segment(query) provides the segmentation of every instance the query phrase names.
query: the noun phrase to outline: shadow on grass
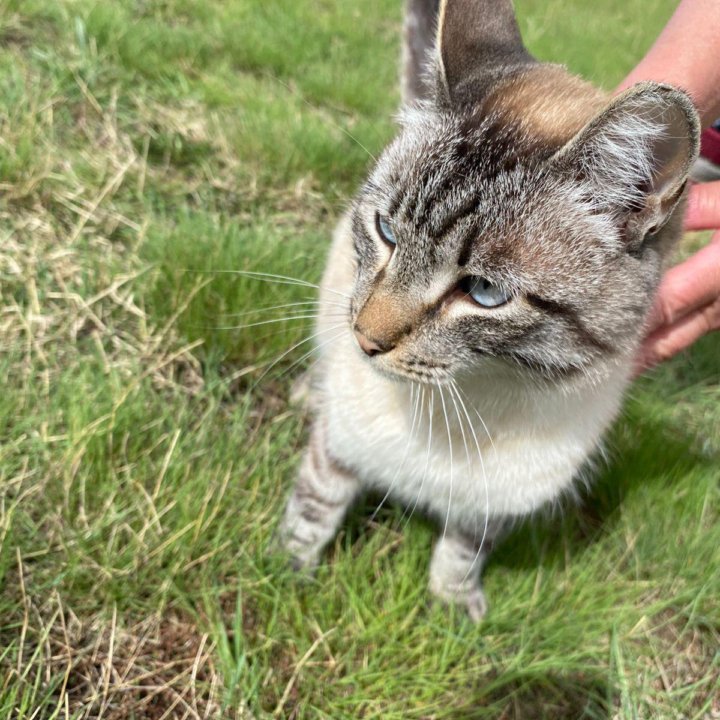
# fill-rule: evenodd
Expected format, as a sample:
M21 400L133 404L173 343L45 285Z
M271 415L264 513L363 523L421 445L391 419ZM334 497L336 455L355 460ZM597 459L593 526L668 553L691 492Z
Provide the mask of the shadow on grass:
M500 685L481 699L471 692L473 705L457 711L453 720L485 720L491 716L509 720L538 720L542 719L563 720L605 720L610 717L614 701L605 677L588 673L570 673L562 675L550 673L540 676L521 677ZM490 678L483 681L494 684Z
M579 502L566 501L557 512L542 512L520 524L498 548L489 562L509 567L526 567L535 568L539 565L554 565L564 557L568 548L581 548L593 543L612 527L619 517L618 511L628 496L643 487L664 484L671 488L675 479L702 468L716 469L717 459L698 450L697 438L693 432L668 423L666 417L653 417L642 400L665 391L668 404L683 387L716 385L720 379L717 364L720 336L707 338L650 379L638 380L637 396L627 402L621 419L616 424L608 439L610 463L605 469L589 473L589 488L582 491Z
M636 411L630 410L611 440L613 461L609 468L592 480L589 489L582 492L579 502L565 501L561 510L541 513L521 523L498 548L491 558L490 564L500 563L505 566L536 568L539 564L554 566L566 555L568 547L577 548L592 544L613 527L619 517L618 511L627 497L641 487L659 483L667 483L673 478L703 466L712 467L711 459L692 451L693 440L691 436L678 436L660 422L652 422L634 417Z

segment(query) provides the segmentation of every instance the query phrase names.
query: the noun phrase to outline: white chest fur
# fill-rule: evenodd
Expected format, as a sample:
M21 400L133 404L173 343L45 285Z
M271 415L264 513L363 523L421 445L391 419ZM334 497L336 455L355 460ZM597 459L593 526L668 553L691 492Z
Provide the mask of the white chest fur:
M447 517L451 523L472 530L486 516L523 515L552 500L569 487L578 468L596 446L604 429L617 412L623 382L619 377L611 393L608 387L567 396L538 391L535 396L519 398L509 389L478 380L473 386L461 388L460 399L445 388L413 386L380 377L354 349L351 334L336 343L326 358L322 406L330 452L355 471L364 484L397 499L406 506L422 508L441 519Z

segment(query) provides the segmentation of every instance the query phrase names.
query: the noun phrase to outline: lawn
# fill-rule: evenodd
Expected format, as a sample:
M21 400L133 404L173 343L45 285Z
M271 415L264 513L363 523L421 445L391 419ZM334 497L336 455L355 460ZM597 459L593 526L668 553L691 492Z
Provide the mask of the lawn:
M313 300L313 287L261 281L233 270L269 272L318 281L332 227L375 154L392 135L397 98L401 0L44 0L0 0L0 511L0 717L20 720L60 718L424 719L539 718L718 718L720 712L720 338L717 334L635 384L581 505L525 524L496 552L484 575L492 609L480 627L429 603L425 587L433 527L390 506L372 520L372 499L353 514L315 579L302 582L266 551L297 466L308 418L288 401L292 381L307 364L313 313L272 307ZM522 29L531 50L611 88L646 50L675 5L671 0L517 0Z

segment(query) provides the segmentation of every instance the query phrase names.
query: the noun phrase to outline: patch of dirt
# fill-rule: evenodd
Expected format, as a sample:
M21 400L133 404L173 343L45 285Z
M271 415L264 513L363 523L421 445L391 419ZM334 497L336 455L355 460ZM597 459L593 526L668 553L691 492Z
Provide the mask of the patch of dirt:
M41 610L29 609L29 615L35 622L25 622L21 637L20 660L11 667L5 667L7 678L27 671L26 682L44 684L52 678L63 678L50 703L66 709L71 716L88 720L102 716L106 720L171 720L182 718L222 718L231 716L223 714L220 697L221 682L213 662L214 647L207 634L201 633L193 621L179 612L172 612L162 617L152 616L126 627L116 615L109 619L82 620L56 599Z
M691 705L693 710L700 711L709 699L711 704L706 710L707 718L720 718L720 672L720 665L717 661L717 655L720 644L720 627L691 625L684 617L668 609L655 617L649 629L644 631L653 651L640 658L648 677L652 678L651 685L659 698L676 698L685 696L694 698Z

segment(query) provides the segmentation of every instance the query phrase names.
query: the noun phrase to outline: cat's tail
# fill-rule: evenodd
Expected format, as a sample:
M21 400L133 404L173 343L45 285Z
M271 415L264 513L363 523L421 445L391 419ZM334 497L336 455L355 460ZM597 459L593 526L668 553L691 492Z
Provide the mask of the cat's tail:
M401 84L402 98L403 104L407 104L419 99L428 98L432 90L432 85L426 77L426 68L435 45L440 0L406 0L403 45L403 54Z

